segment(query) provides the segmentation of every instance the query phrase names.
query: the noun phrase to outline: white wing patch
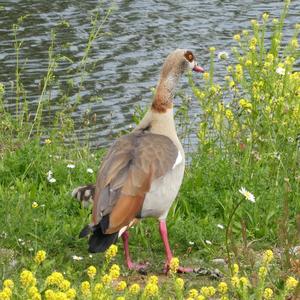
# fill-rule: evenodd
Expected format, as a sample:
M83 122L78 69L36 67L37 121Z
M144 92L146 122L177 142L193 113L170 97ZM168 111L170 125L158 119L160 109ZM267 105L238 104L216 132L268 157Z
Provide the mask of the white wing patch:
M182 162L183 158L180 151L178 151L178 154L175 162L172 168L173 169Z

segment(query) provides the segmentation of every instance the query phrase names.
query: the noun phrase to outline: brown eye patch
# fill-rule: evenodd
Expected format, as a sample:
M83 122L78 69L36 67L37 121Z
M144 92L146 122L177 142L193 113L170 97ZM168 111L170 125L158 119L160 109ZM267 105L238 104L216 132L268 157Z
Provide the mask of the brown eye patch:
M194 60L194 56L192 52L190 51L186 51L184 55L186 59L190 62L192 62Z

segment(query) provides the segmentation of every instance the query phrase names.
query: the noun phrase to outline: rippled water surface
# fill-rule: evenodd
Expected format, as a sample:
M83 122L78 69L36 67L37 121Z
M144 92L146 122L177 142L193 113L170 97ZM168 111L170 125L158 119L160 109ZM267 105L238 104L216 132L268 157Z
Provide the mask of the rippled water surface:
M215 46L220 51L229 51L234 44L232 40L233 34L250 27L249 20L257 18L264 12L269 12L272 17L279 17L283 5L283 1L257 1L250 0L240 1L218 0L204 1L115 1L115 8L104 27L107 33L94 43L88 66L89 73L85 79L82 95L83 101L74 115L79 133L84 132L81 126L83 113L88 109L97 114L97 118L89 133L89 137L95 146L102 146L110 143L112 135L130 126L135 105L140 104L144 107L152 101L150 88L155 86L163 60L169 52L176 48L189 48L197 54L199 64L205 68L208 64L208 47ZM67 62L61 63L55 73L59 81L53 88L52 95L54 103L61 98L61 89L66 90L67 82L71 80L78 84L80 76L73 71L83 54L91 25L89 16L96 9L101 12L111 4L107 1L100 4L95 0L75 1L66 1L56 0L48 1L12 0L10 1L0 1L2 8L0 12L0 81L6 85L9 109L14 109L14 98L11 87L15 80L15 52L13 46L13 35L12 26L20 16L29 14L19 31L19 37L24 40L21 52L22 79L28 95L29 107L34 113L40 90L40 81L46 73L48 64L48 50L50 43L50 29L55 27L57 23L68 20L70 28L57 27L56 49L73 60L73 65ZM293 25L300 21L300 0L294 0L290 6L289 15L286 22L285 33L287 37L291 36ZM224 75L224 65L216 63L216 73L221 79ZM194 100L190 111L192 117L198 113L197 104ZM101 102L90 104L90 98L101 97ZM69 91L71 98L75 99L75 91ZM186 79L182 79L182 87L187 87Z

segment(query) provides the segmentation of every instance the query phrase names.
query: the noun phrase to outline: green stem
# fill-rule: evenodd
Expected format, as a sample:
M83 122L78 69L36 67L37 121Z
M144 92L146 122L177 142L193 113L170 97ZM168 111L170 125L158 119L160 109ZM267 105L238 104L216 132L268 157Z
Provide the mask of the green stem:
M239 201L234 208L229 217L225 234L225 242L227 255L228 263L231 275L233 275L232 268L232 264L230 256L229 243L228 241L229 237L229 232L231 224L231 223L236 212L239 207L244 200L245 199L243 199Z

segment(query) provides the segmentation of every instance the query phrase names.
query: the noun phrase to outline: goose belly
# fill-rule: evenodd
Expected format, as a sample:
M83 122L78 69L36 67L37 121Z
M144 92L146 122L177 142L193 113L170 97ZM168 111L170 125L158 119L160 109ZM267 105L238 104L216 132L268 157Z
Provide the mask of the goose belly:
M183 162L170 171L165 175L159 178L155 179L151 185L150 191L146 194L143 205L141 213L141 218L148 217L156 217L161 220L166 219L169 210L178 193L180 187L182 182L184 171L184 162Z

